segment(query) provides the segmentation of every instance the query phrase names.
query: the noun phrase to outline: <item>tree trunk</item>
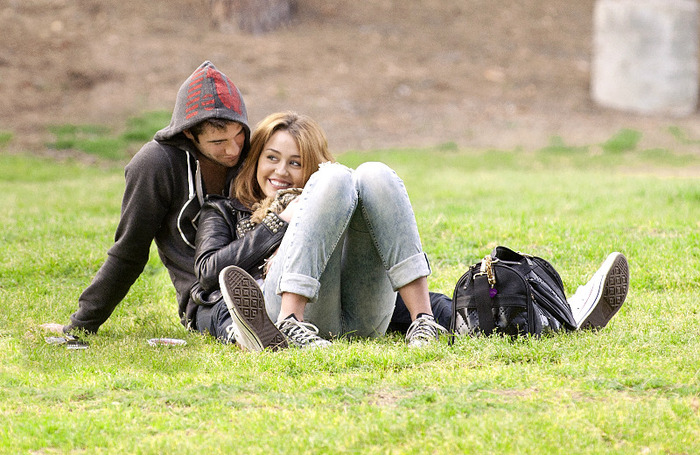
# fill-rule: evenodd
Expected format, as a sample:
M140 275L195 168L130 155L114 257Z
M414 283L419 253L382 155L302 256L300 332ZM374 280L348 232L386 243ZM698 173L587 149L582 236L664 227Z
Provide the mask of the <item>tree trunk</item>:
M239 29L252 34L263 34L289 24L296 10L296 0L210 0L210 8L213 25L227 31L235 23Z

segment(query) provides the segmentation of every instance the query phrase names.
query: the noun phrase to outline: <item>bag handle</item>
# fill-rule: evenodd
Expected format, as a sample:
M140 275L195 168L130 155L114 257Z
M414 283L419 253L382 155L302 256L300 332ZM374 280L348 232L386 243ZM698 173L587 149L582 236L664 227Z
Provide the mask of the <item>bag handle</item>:
M495 323L491 303L491 299L489 295L490 287L487 276L485 275L479 275L474 278L474 288L475 300L480 329L487 336L491 334L495 327Z
M475 301L479 322L479 326L484 334L488 336L492 333L495 327L495 322L492 309L491 300L496 294L495 285L496 281L493 269L493 262L497 262L499 259L493 259L489 254L482 259L479 273L474 276L474 287Z
M525 256L521 253L504 246L496 246L491 253L491 256L495 259L500 259L507 262L521 262Z

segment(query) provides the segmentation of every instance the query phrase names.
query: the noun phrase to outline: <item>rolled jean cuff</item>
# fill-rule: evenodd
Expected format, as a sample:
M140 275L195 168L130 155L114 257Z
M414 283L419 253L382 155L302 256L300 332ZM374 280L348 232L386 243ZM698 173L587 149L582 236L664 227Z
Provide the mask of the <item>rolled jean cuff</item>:
M419 278L430 276L431 271L427 255L423 252L421 252L404 260L390 268L388 272L388 276L393 288L395 291Z
M286 292L297 294L305 297L309 299L309 302L313 302L317 299L321 284L320 281L305 275L289 273L284 275L279 281L276 292L279 295Z

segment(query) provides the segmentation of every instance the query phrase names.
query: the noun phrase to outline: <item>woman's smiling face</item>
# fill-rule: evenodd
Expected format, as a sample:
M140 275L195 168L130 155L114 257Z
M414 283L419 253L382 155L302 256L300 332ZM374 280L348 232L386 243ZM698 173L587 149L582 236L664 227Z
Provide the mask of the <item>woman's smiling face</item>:
M301 157L297 145L292 135L285 130L279 130L273 134L265 145L258 160L256 178L264 194L269 197L275 195L277 190L291 188L300 188L304 185Z

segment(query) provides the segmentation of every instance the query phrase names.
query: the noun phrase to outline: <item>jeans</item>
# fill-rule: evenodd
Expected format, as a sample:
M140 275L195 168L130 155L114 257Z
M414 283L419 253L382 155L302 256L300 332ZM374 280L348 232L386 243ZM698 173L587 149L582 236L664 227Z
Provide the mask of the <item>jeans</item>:
M380 336L385 333L395 307L397 290L417 279L430 275L430 266L421 245L414 214L403 183L393 170L381 163L364 163L354 171L339 164L324 164L312 175L300 197L299 203L264 283L264 293L267 312L273 321L277 320L281 306L281 293L290 292L309 298L303 317L318 327L320 336Z
M196 326L198 331L202 333L208 333L224 343L228 343L230 334L227 329L232 323L232 319L225 302L222 300L211 306L199 306L196 315Z

